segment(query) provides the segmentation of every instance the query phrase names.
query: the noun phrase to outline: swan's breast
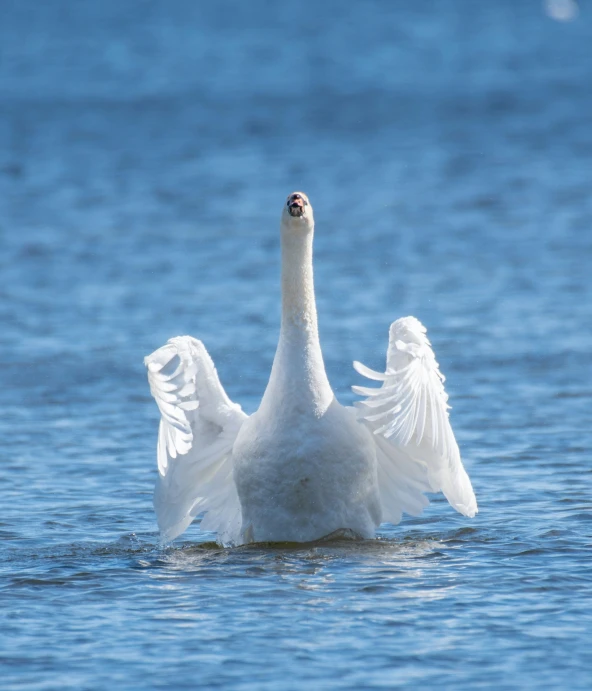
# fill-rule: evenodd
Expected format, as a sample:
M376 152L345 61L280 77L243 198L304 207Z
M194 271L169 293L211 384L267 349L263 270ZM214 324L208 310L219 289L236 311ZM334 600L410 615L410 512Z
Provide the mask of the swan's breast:
M300 531L290 539L315 539L338 529L347 528L363 533L369 532L352 523L363 519L378 524L380 520L375 447L371 436L352 413L334 401L320 419L303 413L287 419L280 414L263 416L256 412L242 427L233 449L235 481L245 521L255 525L255 534L265 532L268 540L268 526L283 525L282 530ZM311 538L307 531L320 532Z

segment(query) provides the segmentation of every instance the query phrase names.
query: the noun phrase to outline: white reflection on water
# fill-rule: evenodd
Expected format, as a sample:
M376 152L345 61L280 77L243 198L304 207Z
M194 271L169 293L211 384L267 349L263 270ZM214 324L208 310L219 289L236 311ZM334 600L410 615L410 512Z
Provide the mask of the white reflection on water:
M328 594L339 592L344 585L348 588L353 584L361 593L392 591L398 597L434 599L445 597L449 584L433 589L417 587L431 569L439 566L442 545L439 541L422 539L401 541L379 539L375 540L331 540L302 545L289 544L253 545L227 549L219 547L213 543L203 543L168 549L152 561L142 558L137 565L146 568L150 578L166 583L168 587L182 587L188 578L197 577L201 579L239 579L244 583L251 581L245 588L256 587L254 583L267 581L275 588L286 586L302 591Z
M579 7L576 0L544 0L544 10L549 17L557 21L573 21L579 14Z

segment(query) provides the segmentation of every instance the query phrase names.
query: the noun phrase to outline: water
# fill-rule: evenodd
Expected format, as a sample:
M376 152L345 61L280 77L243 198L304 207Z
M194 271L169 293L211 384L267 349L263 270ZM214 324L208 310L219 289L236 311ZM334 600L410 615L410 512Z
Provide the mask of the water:
M586 5L571 24L552 21L538 2L369 3L225 3L163 2L39 3L4 0L0 28L0 345L2 354L0 500L0 660L3 689L357 689L406 688L589 689L592 685L591 466L592 236L591 52L592 18ZM317 221L315 264L321 336L329 377L342 403L352 402L353 358L381 369L391 320L411 313L426 322L451 395L453 423L481 508L475 520L464 519L437 497L423 517L382 529L376 542L220 549L194 526L168 550L159 547L152 508L157 412L148 392L141 358L175 334L191 333L205 341L231 398L254 412L266 384L278 333L279 301L278 217L286 193L301 187L311 196Z

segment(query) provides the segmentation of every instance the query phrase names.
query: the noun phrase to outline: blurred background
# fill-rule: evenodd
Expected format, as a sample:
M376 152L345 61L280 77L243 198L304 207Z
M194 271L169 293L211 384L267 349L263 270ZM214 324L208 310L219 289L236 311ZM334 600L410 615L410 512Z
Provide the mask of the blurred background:
M305 667L319 688L374 688L418 682L473 689L494 679L500 688L559 688L569 674L572 689L589 688L590 576L583 563L591 545L590 512L592 253L592 16L589 3L570 0L443 1L271 2L0 0L0 435L0 511L6 682L38 689L100 687L116 678L128 689L149 673L156 687L171 680L155 661L186 662L175 688L191 688L199 668L201 682L262 689L305 682ZM385 556L377 572L347 554L331 561L282 571L275 557L258 556L261 582L322 629L334 614L340 649L325 649L326 638L285 614L290 631L274 628L272 595L251 614L269 622L254 631L228 618L256 588L248 558L234 562L175 561L184 551L159 552L151 498L158 413L149 393L141 359L172 336L188 333L204 340L231 398L253 413L266 386L279 330L279 216L286 194L304 189L316 210L315 271L321 339L330 380L341 402L352 402L353 358L382 369L390 321L412 313L426 324L451 395L452 421L482 509L474 523L462 522L439 498L423 517L386 530L384 537L425 545L398 556L397 571L412 594L456 588L442 600L414 595L413 619L393 643L376 614L407 605L385 589ZM308 579L324 596L370 608L339 611L298 600L299 586ZM201 630L197 615L239 574L241 585ZM265 673L246 672L252 654L271 659ZM207 631L231 628L214 656ZM188 548L205 539L194 526L186 535ZM362 595L358 583L379 588ZM367 677L370 654L376 675Z

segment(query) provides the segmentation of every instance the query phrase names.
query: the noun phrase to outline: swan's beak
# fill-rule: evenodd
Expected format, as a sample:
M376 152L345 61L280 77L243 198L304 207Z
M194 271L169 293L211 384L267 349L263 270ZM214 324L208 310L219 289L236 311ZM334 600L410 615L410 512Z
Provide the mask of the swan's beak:
M291 216L296 217L300 217L303 215L306 202L303 198L299 193L293 193L288 197L287 204L288 210Z

